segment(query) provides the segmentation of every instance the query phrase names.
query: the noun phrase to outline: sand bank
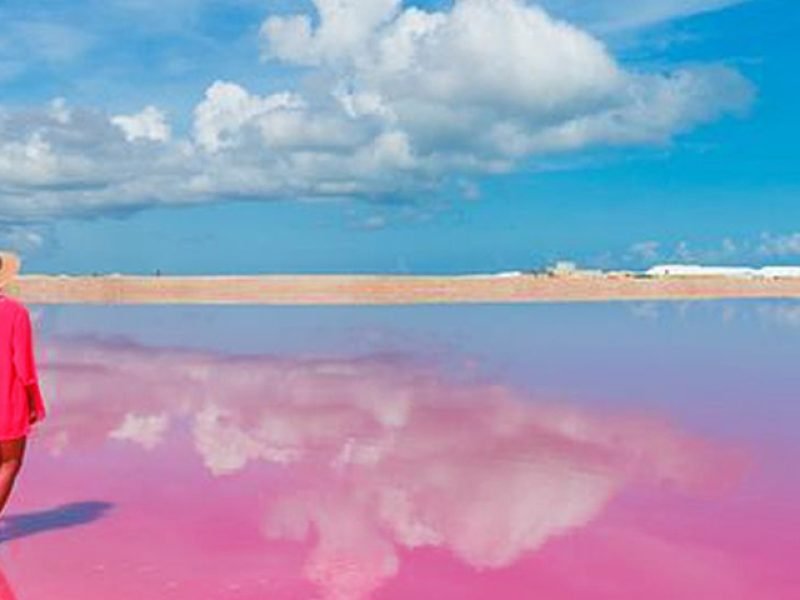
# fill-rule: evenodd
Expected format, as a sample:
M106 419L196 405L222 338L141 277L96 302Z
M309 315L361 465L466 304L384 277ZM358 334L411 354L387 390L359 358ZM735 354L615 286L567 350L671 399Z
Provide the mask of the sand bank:
M284 305L461 303L587 302L602 301L686 300L739 298L800 298L800 279L753 280L721 277L681 277L647 278L608 275L599 277L558 277L524 274L500 277L493 276L312 275L204 276L145 276L123 275L79 276L30 274L19 276L4 289L6 293L29 303L172 304L261 304Z

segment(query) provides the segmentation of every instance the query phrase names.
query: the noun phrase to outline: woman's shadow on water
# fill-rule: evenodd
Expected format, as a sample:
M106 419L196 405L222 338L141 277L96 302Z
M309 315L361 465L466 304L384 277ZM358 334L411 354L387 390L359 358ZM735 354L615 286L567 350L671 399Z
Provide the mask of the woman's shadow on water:
M92 522L102 517L113 505L107 502L95 501L87 501L66 504L55 508L46 510L5 516L0 521L4 523L4 527L0 533L0 543L45 531L76 526ZM17 595L0 567L0 600L17 600Z
M92 522L102 517L113 506L110 502L96 501L85 501L66 504L50 509L45 510L5 516L0 519L0 523L4 522L4 526L0 530L0 544L18 538L24 537L46 531L77 526Z

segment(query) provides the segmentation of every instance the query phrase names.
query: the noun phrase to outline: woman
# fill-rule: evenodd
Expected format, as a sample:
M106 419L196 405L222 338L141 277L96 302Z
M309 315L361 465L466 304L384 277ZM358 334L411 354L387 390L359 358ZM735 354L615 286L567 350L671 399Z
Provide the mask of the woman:
M30 432L32 424L41 421L45 416L45 408L39 385L33 345L33 332L28 308L19 301L5 294L3 288L19 273L20 261L16 254L0 251L0 346L2 350L0 354L0 513L2 513L22 464L27 436Z

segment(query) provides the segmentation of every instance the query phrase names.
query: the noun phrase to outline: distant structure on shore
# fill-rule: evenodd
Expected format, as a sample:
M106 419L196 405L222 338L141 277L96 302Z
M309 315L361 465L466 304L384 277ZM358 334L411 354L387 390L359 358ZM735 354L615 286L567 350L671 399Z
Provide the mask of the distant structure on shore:
M527 274L563 278L610 277L621 278L669 278L714 277L748 279L771 279L800 278L800 266L769 266L758 268L735 266L708 266L693 264L666 264L656 265L644 271L605 271L598 269L587 269L578 267L573 261L559 261L541 271L527 272L508 272L501 274L506 276Z
M575 262L567 261L560 261L551 266L546 268L545 274L557 277L600 277L604 275L604 271L597 269L583 269L578 267Z
M785 278L800 278L800 267L790 266L776 266L757 268L725 266L709 266L674 264L652 266L644 274L651 277L727 277L751 279L764 278L768 279Z
M600 269L579 267L574 261L559 261L541 269L504 271L492 273L477 273L461 275L460 278L497 278L538 277L562 279L600 279L604 278L619 279L709 278L758 279L800 279L800 266L769 266L758 268L735 266L707 266L692 264L666 264L656 265L644 271L620 270L607 271Z

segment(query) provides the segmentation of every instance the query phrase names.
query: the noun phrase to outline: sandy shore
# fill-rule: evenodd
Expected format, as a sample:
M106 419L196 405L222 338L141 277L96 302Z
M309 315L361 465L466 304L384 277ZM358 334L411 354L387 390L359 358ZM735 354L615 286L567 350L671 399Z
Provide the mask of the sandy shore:
M625 276L581 277L555 277L531 275L496 276L286 275L241 276L79 276L30 274L19 276L5 287L5 292L27 303L172 304L272 304L277 305L340 304L490 303L623 301L718 299L731 298L800 298L800 279L753 280L713 277L648 279Z

